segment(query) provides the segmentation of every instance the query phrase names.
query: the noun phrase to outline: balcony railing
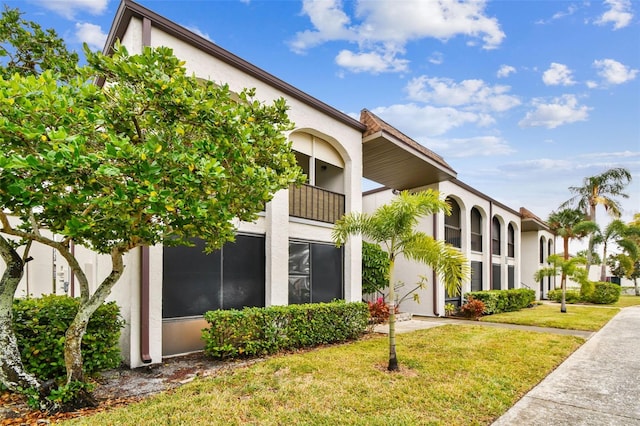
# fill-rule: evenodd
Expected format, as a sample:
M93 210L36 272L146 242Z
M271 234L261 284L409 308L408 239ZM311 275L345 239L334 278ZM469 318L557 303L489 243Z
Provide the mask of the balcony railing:
M309 185L304 184L299 186L292 185L289 189L289 215L295 217L324 222L333 224L345 214L345 195Z
M445 224L445 241L453 246L457 248L461 248L461 229L459 228L448 225Z

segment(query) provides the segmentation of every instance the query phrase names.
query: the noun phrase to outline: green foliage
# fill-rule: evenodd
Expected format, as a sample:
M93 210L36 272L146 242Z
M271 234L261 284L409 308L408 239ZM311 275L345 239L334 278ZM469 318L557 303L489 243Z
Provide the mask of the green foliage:
M381 296L374 302L367 302L369 311L370 323L375 324L380 324L385 323L388 321L390 313L389 308L387 304Z
M582 301L581 293L580 290L574 289L567 289L565 296L566 303L578 303ZM549 300L560 303L562 299L562 289L556 289L548 292L547 296Z
M466 297L470 297L483 302L485 306L484 313L488 315L516 311L531 306L535 300L535 291L531 289L509 289L507 290L495 290L471 292L465 294Z
M461 314L467 317L471 318L477 321L484 314L486 309L485 305L482 301L475 298L467 294L467 301L461 306L460 310Z
M65 376L64 352L63 348L66 330L76 314L79 304L79 300L65 296L48 295L40 298L16 299L13 305L13 324L25 369L42 380L57 379ZM110 302L100 306L89 322L82 344L82 352L85 372L89 374L118 366L121 361L118 343L121 329L124 323L120 316L119 309L115 302Z
M616 284L604 282L591 283L591 290L588 294L584 292L584 285L581 290L571 289L566 290L566 303L574 303L587 302L597 304L611 304L615 303L619 300L621 292L621 287ZM548 293L548 299L557 302L561 301L562 294L561 290L553 290Z
M596 282L594 290L588 301L595 304L612 304L618 302L621 292L621 287L616 284L604 282Z
M301 180L301 173L284 132L292 128L284 98L265 105L253 99L254 90L246 90L235 96L228 88L187 76L183 65L168 48L145 48L140 55L129 55L124 47L116 46L112 57L85 51L89 65L81 70L82 77L60 85L58 75L48 71L38 76L23 77L16 75L7 80L0 80L0 134L4 155L0 157L0 205L10 210L28 224L36 224L101 253L109 253L114 247L124 252L135 246L162 243L169 245L189 244L189 237L201 237L212 249L235 237L234 219L252 221L275 192ZM98 87L90 83L98 77L113 83Z
M389 285L389 255L381 249L379 245L362 241L362 290L363 294L372 294L381 291Z
M351 303L337 302L282 306L275 306L264 308L245 308L241 310L219 310L206 312L204 317L210 326L202 330L202 337L205 342L205 352L215 358L231 358L247 356L257 356L275 353L280 351L308 347L354 339L362 335L367 326L369 315L367 304L359 302Z
M457 307L451 303L446 303L444 308L445 310L445 314L446 316L450 316L455 314L457 310Z
M2 60L2 66L0 66L0 76L6 79L17 73L21 75L36 75L48 69L58 72L61 79L65 80L77 75L76 66L78 62L78 53L68 51L62 40L53 29L43 30L39 24L22 19L20 11L6 6L0 18L0 56Z

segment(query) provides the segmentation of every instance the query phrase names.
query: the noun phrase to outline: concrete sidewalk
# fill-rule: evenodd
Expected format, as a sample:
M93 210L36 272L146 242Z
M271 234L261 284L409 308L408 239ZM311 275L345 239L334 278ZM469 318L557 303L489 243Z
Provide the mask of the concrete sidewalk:
M474 322L444 318L420 317L407 321L396 322L396 333L402 333L449 324L460 324L508 328L532 331L574 335L588 339L585 343L495 422L493 426L529 425L533 426L586 425L590 426L607 425L640 425L640 306L623 309L597 333L578 331L483 322ZM377 325L374 331L388 334L388 325Z
M544 379L493 424L494 426L529 425L640 425L640 307L630 307L624 309L549 375Z

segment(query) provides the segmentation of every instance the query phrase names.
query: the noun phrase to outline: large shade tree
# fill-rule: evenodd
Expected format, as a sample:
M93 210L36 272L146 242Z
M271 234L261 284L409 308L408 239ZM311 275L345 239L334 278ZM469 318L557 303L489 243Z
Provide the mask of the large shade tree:
M469 279L469 268L467 260L459 250L448 244L416 229L420 219L425 216L440 212L450 213L450 206L442 199L437 191L427 190L414 194L404 191L395 197L391 202L380 207L370 214L355 212L347 214L336 223L333 232L333 238L338 246L344 244L351 235L360 235L366 240L380 245L387 254L389 262L388 282L389 326L389 355L388 370L394 371L399 369L396 351L395 330L395 306L396 302L394 270L396 260L400 257L419 262L432 268L442 280L449 294L459 294L462 282Z
M51 29L42 29L39 24L23 19L19 10L5 7L0 17L0 77L5 80L10 79L15 75L24 76L36 76L47 70L55 71L59 81L67 81L77 76L78 55L67 50L63 40ZM41 384L36 377L25 371L12 327L12 305L15 292L24 272L24 263L30 259L29 250L31 244L27 241L12 240L0 235L0 255L5 265L4 272L0 280L0 381L11 390L31 388L40 391ZM6 100L10 108L12 100ZM4 147L2 153L6 155Z
M208 249L214 249L235 238L234 220L252 221L277 191L301 180L302 176L285 134L291 127L285 101L279 98L269 105L254 100L252 89L235 95L228 88L187 75L183 65L168 48L145 48L140 55L129 55L123 46L115 46L112 56L92 53L85 49L88 66L80 71L80 77L61 85L58 74L48 71L38 76L14 76L8 80L0 80L0 140L3 152L0 158L0 205L22 220L19 227L12 226L5 212L0 213L1 232L30 241L34 241L54 247L68 262L80 288L80 309L65 335L65 360L68 383L84 380L80 345L90 316L104 301L123 272L123 256L134 248L162 243L166 245L190 244L193 237L205 239ZM85 274L70 247L72 241L111 258L111 271L92 293ZM87 82L105 79L106 84L100 87ZM49 238L43 229L60 237Z
M588 221L596 222L596 214L597 206L603 206L608 213L614 218L619 218L621 214L621 207L618 198L629 198L624 190L631 181L632 177L630 172L624 168L612 168L597 175L584 178L582 186L573 186L569 187L570 192L574 194L571 198L560 206L560 208L576 207L582 210L586 215ZM587 254L587 271L592 263L592 254L595 242L593 236L590 236Z
M569 267L573 268L577 262L569 263L569 242L574 239L580 240L581 239L597 230L597 225L593 222L586 219L584 212L580 209L572 209L566 208L552 212L549 216L547 222L551 231L562 238L563 242L563 254L562 261L553 266L558 266L561 273L561 287L562 291L561 312L566 313L566 280Z

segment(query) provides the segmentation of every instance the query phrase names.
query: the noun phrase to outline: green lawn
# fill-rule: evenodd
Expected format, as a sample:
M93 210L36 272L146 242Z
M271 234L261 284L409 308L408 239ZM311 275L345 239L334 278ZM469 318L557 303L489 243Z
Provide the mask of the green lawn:
M376 336L353 343L334 346L301 353L277 356L251 366L221 372L216 377L197 380L172 392L152 397L140 403L94 416L73 420L71 424L98 424L121 425L142 424L185 425L200 424L233 425L253 424L268 425L300 424L311 425L391 425L442 424L487 425L503 413L584 342L581 338L470 325L450 325L399 335L397 348L401 371L392 374L385 370L388 348L386 336Z
M635 306L640 305L640 296L626 295L622 295L617 303L616 303L611 306L620 307L624 307Z
M481 318L481 321L490 322L507 323L533 326L592 331L597 331L619 312L619 308L605 305L588 306L567 304L567 313L560 313L560 304L545 304L515 312L511 312L486 316Z

